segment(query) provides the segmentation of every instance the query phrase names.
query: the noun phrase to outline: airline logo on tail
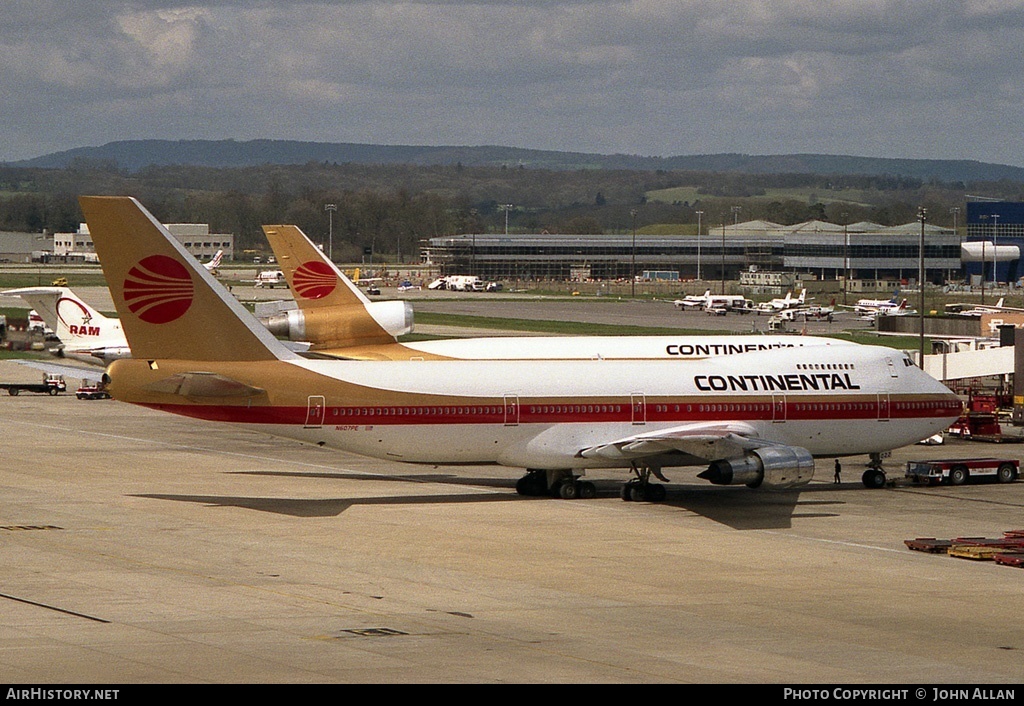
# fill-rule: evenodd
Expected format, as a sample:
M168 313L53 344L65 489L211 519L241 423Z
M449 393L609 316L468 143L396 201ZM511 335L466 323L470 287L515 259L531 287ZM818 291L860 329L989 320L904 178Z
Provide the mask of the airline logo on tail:
M293 287L294 293L306 299L320 299L332 293L338 284L338 279L334 272L326 263L319 261L307 261L298 267L293 274Z
M194 284L188 270L182 264L170 257L162 255L153 255L140 260L128 273L124 281L124 297L129 309L143 321L153 324L163 324L171 322L183 316L188 310L192 303L194 295Z
M57 300L55 308L58 319L65 326L72 335L85 336L100 336L102 332L101 327L92 325L92 314L80 301L66 297L62 297ZM80 323L71 323L74 321L80 321Z

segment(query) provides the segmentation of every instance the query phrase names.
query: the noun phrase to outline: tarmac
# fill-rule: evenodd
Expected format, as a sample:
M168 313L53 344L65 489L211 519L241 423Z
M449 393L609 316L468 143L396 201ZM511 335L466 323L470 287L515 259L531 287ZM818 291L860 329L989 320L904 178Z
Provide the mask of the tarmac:
M908 458L1021 454L1022 446L961 442L899 449L887 463L893 486L869 491L860 482L863 459L845 458L842 484L832 483L832 459L818 459L815 480L797 493L710 486L695 477L699 469L670 469L666 503L622 502L617 491L626 474L607 470L590 476L600 488L596 500L529 499L515 494L519 470L488 466L424 467L379 461L141 409L110 400L24 394L1 397L0 532L0 673L4 682L34 684L287 683L1016 684L1024 677L1020 568L908 550L906 539L993 536L1024 526L1024 483L922 487L908 484L900 471ZM0 379L25 379L24 366L4 360Z

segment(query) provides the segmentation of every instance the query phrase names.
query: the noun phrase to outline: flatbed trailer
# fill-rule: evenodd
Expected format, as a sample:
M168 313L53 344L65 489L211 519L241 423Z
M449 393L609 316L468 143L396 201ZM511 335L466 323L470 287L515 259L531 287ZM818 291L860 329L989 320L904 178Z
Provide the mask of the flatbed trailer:
M992 478L1001 483L1015 482L1019 475L1019 460L1015 459L986 457L982 458L928 460L907 462L905 476L916 483L934 484L943 483L951 485L963 485L972 479Z
M1000 538L978 537L959 537L951 539L938 539L930 537L923 537L904 541L905 545L912 550L930 553L945 554L954 557L978 560L996 560L1000 563L1018 566L1024 564L1024 537L1018 531L1008 531Z
M10 396L16 396L21 392L30 392L34 393L56 395L66 390L66 384L62 376L56 376L50 375L44 377L43 381L39 383L30 383L26 382L16 383L0 383L0 390L6 390Z

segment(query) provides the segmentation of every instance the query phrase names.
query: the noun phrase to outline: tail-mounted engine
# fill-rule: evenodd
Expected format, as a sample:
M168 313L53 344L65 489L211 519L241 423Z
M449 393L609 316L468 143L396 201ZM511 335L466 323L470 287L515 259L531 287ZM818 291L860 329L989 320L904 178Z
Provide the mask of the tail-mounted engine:
M812 479L814 470L814 461L811 453L802 447L784 446L769 446L756 449L741 458L717 460L711 463L706 471L697 475L715 484L723 485L744 484L752 488L764 487L775 489L784 489L806 484Z
M379 333L380 328L395 337L411 332L413 328L413 310L410 302L400 301L373 302L353 306L351 313L332 308L307 310L293 309L263 319L263 323L273 335L295 341L312 341L323 344L350 342Z

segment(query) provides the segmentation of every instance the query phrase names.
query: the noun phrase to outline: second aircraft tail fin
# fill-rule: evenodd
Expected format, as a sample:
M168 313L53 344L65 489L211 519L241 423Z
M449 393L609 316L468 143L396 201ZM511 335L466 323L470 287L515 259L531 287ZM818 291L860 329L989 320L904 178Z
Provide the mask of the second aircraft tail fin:
M264 225L263 229L295 298L299 311L285 314L268 324L271 330L290 339L308 341L314 344L314 349L334 349L357 345L377 345L395 343L396 337L412 330L412 307L405 301L371 302L298 227L293 225Z

